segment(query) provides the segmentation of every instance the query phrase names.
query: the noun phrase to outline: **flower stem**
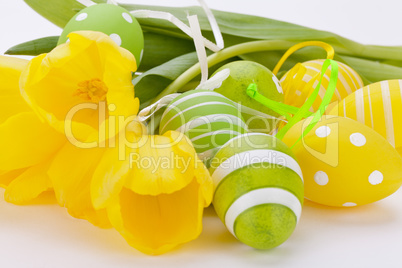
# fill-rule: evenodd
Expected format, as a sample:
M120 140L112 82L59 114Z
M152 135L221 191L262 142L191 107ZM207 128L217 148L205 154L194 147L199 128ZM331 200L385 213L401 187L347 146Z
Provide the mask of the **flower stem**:
M285 50L289 48L295 44L295 42L276 40L270 40L266 41L255 41L244 43L238 45L232 46L211 55L207 59L209 68L221 62L239 55L251 53L256 52L276 50ZM182 87L188 83L198 75L200 74L200 65L201 64L197 63L190 68L181 75L175 80L167 87L155 98L153 102L155 102L164 96L178 92Z

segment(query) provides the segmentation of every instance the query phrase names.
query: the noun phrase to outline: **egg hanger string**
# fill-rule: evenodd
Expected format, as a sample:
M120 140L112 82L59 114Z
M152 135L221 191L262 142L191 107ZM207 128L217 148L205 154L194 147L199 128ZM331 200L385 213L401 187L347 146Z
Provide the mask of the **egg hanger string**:
M251 83L246 90L247 95L255 100L260 103L283 116L288 120L291 120L292 116L300 112L301 110L300 108L289 105L271 100L267 98L258 92L258 85L254 83ZM288 49L284 55L281 58L274 69L273 74L276 76L280 69L283 64L291 54L302 48L309 46L318 46L324 48L327 52L327 59L333 59L334 55L334 50L332 46L326 43L319 41L307 41L295 45ZM298 68L293 68L288 75L288 77L296 77L296 79L302 79L304 73L302 69ZM309 81L308 85L313 86L313 85L319 77L323 70L320 72ZM303 115L302 113L303 119L314 114L307 110ZM322 76L318 84L321 86ZM301 70L302 74L299 73ZM300 66L299 64L296 66Z
M338 66L337 62L333 60L334 55L334 51L333 47L326 43L318 41L309 41L300 43L290 48L283 56L278 63L273 72L276 75L287 58L296 51L307 46L318 46L324 48L327 52L327 58L324 63L321 70L310 82L313 83L317 80L318 76L320 76L319 82L304 104L299 110L277 134L276 137L282 139L292 126L293 126L304 118L311 116L310 110L318 96L323 78L328 68L331 67L330 80L323 99L317 111L312 115L313 117L309 124L305 129L302 134L293 146L297 144L302 138L310 132L319 121L324 114L335 92L338 79ZM293 73L289 75L293 75Z
M307 41L295 45L288 49L284 55L281 58L275 67L273 71L273 75L277 75L279 71L283 64L288 58L290 56L295 52L300 49L309 46L317 46L322 48L326 50L327 54L327 59L331 59L331 61L334 57L335 52L332 46L324 42L318 41Z
M296 51L307 46L318 46L324 48L327 52L327 58L322 67L321 72L311 79L308 84L312 86L319 77L319 80L317 85L301 108L295 107L274 101L267 98L259 93L256 84L250 84L246 92L248 96L267 107L287 118L288 122L276 135L277 138L282 139L292 126L307 117L313 116L313 118L303 132L301 137L297 140L293 146L297 144L317 123L320 120L329 104L335 92L338 78L338 64L333 59L334 55L334 51L333 47L326 43L318 41L306 41L292 46L282 57L274 69L273 74L276 75L287 58ZM330 66L331 68L331 74L328 86L323 99L316 113L309 112L318 96L325 73ZM300 68L296 68L287 76L292 77L296 76Z

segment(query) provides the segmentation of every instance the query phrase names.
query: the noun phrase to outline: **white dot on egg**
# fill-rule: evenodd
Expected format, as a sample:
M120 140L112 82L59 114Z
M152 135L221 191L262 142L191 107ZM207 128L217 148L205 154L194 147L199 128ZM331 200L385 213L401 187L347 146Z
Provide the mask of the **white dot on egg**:
M85 20L88 16L88 14L86 13L82 13L78 15L75 20L77 21L81 21Z
M66 44L70 43L70 39L68 38L67 37Z
M329 179L328 175L324 172L322 171L318 171L314 176L314 181L319 185L323 186L327 184L328 184L329 180Z
M110 38L118 45L121 46L122 41L120 36L118 34L112 33L114 34L110 34Z
M352 207L357 206L357 204L352 202L347 202L342 205L345 207Z
M354 133L350 135L350 140L352 144L358 147L360 147L366 144L366 138L363 134L359 133Z
M382 183L382 182L384 178L383 174L380 171L376 170L369 175L369 180L370 184L374 185L378 185L378 184Z
M133 19L131 15L125 12L123 13L122 14L123 18L129 23L132 23L133 21Z
M322 126L318 128L317 128L315 132L318 137L323 138L324 138L330 135L331 131L331 129L327 126Z

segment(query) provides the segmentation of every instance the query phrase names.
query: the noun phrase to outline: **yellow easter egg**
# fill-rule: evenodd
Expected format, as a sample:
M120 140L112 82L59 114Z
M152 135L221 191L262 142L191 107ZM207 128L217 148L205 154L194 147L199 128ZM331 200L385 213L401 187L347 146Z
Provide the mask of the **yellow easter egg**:
M299 63L286 73L280 80L284 93L284 102L287 104L298 107L302 106L314 90L318 83L320 78L319 75L321 72L322 66L325 60L314 60L301 63ZM331 102L339 101L358 89L364 86L361 78L355 70L342 63L338 62L338 79L335 92ZM313 106L313 110L316 111L321 103L329 83L331 72L329 67L324 75L318 96ZM318 79L312 79L316 77Z
M372 84L358 90L344 99L337 105L330 110L329 114L347 117L358 121L374 129L389 141L390 144L396 148L398 152L402 155L402 122L399 121L402 114L402 80L390 80Z
M384 198L395 192L402 185L402 158L386 139L372 129L354 120L344 117L326 116L300 141L292 149L297 158L303 173L305 184L305 197L314 202L330 206L345 207L362 205L374 202ZM291 128L283 140L288 146L292 146L300 136L311 120L310 118L300 122Z

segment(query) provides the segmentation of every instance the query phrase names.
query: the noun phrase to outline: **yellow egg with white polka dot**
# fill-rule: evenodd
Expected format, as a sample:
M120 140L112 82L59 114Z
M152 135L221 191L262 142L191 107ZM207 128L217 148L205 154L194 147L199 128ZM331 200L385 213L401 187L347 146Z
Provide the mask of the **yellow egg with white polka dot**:
M402 123L400 120L402 113L402 80L390 80L372 84L358 90L344 99L329 112L329 114L347 117L358 121L372 128L388 140L390 144L396 148L398 152L402 155Z
M402 185L402 158L386 139L370 128L352 119L334 116L326 116L301 140L292 149L298 160L305 180L305 198L317 203L330 206L343 207L359 206L380 200L394 193ZM291 147L299 138L311 120L310 117L294 125L282 140Z
M318 83L320 78L319 75L321 72L322 66L325 60L313 60L302 63L300 63L295 66L282 77L280 81L284 92L284 102L287 104L298 107L302 106L314 90ZM348 66L338 61L338 79L335 92L331 102L339 101L358 89L364 86L363 82L358 73ZM321 103L329 83L331 73L330 68L328 68L323 78L318 97L317 98L313 105L312 111L316 111ZM316 77L318 79L312 79Z

